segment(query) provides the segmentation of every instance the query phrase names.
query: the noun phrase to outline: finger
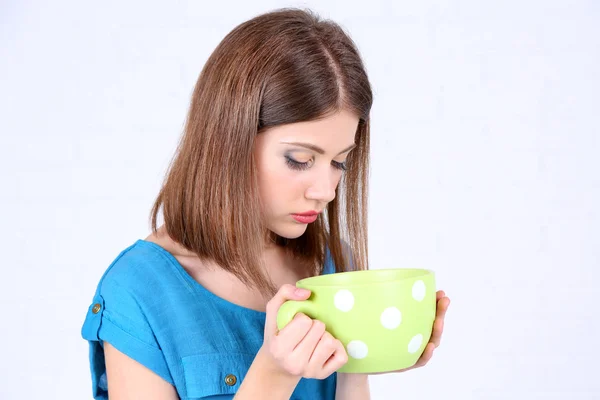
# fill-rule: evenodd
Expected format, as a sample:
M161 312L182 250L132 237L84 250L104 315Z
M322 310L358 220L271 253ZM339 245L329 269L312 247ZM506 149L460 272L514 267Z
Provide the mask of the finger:
M450 304L450 299L447 297L442 297L441 299L437 301L436 314L436 318L444 318Z
M435 351L435 347L430 341L426 347L423 353L417 362L414 366L414 368L418 368L424 366L429 362L433 355L434 349Z
M348 362L348 356L346 350L343 345L338 339L334 340L334 345L335 349L332 356L328 359L323 368L323 375L328 376L343 366Z
M430 339L430 343L432 343L436 349L439 345L440 345L443 332L444 324L444 319L443 318L439 319L435 319L432 334Z
M294 317L292 321L279 332L277 333L278 347L285 353L289 353L293 351L309 332L313 324L311 319L303 313L297 313Z
M295 359L301 362L306 363L308 362L321 338L325 332L325 324L318 320L312 320L312 326L309 331L296 347L293 351Z
M277 314L281 306L288 300L305 300L309 297L311 292L309 290L298 288L289 284L287 284L282 286L273 298L267 303L265 327L267 332L274 335L277 331Z
M446 296L440 300L438 302L436 313L436 317L434 321L432 333L430 340L435 346L436 348L440 345L444 327L445 314L449 306L450 301Z
M436 301L438 301L442 298L445 297L445 292L442 290L440 290L436 292Z
M327 361L333 354L336 349L334 342L335 340L329 332L325 331L318 342L314 351L310 358L309 363L310 366L315 369L321 370Z

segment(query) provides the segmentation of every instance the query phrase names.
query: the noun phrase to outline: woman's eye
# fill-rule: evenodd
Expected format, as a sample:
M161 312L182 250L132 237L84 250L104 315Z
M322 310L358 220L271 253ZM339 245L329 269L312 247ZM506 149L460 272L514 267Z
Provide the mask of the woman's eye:
M308 169L311 165L312 164L312 160L305 162L300 162L288 156L285 157L287 165L292 169L297 170L304 170Z
M313 164L315 160L303 161L298 161L289 156L286 156L285 159L286 164L292 169L298 171L303 171L310 168ZM346 161L342 162L336 161L332 161L331 166L336 169L342 171L346 171L347 169Z
M305 170L310 168L314 162L312 159L308 161L304 162L298 161L289 156L285 156L286 163L291 169L296 170ZM343 171L347 171L347 166L346 162L331 161L331 164L334 168Z
M332 161L332 166L337 169L344 171L348 170L347 169L347 165L345 161L343 162Z

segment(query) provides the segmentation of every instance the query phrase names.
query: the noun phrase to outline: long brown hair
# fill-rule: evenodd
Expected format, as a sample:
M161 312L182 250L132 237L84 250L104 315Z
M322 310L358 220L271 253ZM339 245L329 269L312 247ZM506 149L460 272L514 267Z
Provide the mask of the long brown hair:
M253 151L255 137L265 129L285 124L318 119L344 108L360 118L355 140L357 146L347 158L347 169L336 191L336 198L328 204L326 212L297 239L274 238L276 243L283 247L306 266L305 276L320 274L328 247L338 272L353 269L368 269L367 218L367 200L369 161L369 116L372 103L371 87L356 45L338 24L328 20L323 20L310 10L280 9L253 18L235 27L216 48L206 63L197 80L182 137L151 213L152 230L157 233L157 214L162 209L166 231L171 238L203 259L212 260L246 284L258 288L265 296L276 290L262 267L262 253L266 229L263 223ZM350 265L350 256L355 266Z

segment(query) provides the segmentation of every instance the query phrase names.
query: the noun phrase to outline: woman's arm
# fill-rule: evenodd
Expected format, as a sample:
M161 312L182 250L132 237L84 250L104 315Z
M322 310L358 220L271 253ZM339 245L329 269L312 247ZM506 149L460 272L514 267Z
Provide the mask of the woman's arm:
M370 389L368 375L364 374L353 374L337 373L337 383L335 400L370 400Z
M264 353L264 349L261 349L258 353L239 389L234 398L236 400L254 399L273 400L289 399L298 383L301 377L283 374L271 367L268 356Z
M109 396L110 400L122 400L138 398L142 398L146 400L178 400L179 398L174 387L152 371L113 347L109 343L105 342L104 347L107 379Z
M141 364L114 348L106 341L104 345L106 367L110 400L142 399L149 400L178 400L179 398L174 387L159 376ZM236 400L252 399L273 400L289 399L301 377L283 374L272 366L268 356L264 353L264 349L261 349L251 366L235 397Z

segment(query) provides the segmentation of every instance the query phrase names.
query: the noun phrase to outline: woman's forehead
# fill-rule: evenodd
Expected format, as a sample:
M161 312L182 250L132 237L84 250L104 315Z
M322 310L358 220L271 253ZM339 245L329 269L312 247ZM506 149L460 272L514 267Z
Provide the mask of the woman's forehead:
M281 144L294 145L300 147L313 147L311 150L318 152L340 152L347 149L354 144L354 140L358 125L359 118L352 113L343 111L317 120L299 122L290 124L282 125L268 129L265 133L267 133L265 138L275 144Z

